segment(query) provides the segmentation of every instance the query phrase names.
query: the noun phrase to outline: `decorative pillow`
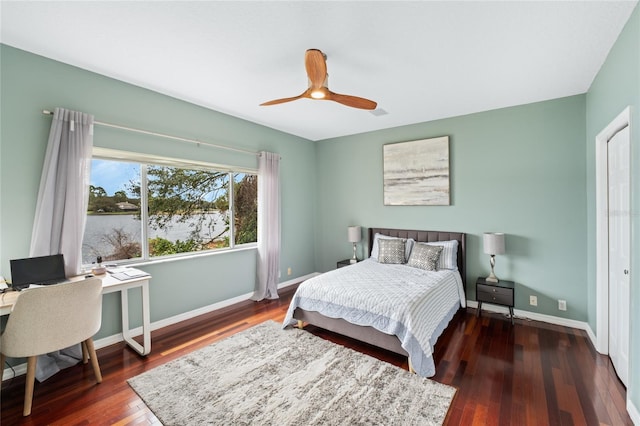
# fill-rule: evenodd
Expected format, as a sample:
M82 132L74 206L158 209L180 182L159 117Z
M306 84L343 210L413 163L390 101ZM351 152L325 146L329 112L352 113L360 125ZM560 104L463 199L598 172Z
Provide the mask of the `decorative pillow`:
M409 257L411 250L413 246L414 240L412 239L404 239L396 237L392 237L377 233L374 236L374 241L372 246L371 255L370 254L371 259L378 261L379 247L379 241L384 239L391 240L402 240L406 241L405 244L405 258L404 264Z
M444 248L441 246L429 245L420 243L416 243L413 248L409 259L407 265L429 271L438 271L438 263Z
M393 264L405 264L405 250L406 240L402 239L381 239L379 242L379 249L378 260L380 263Z
M438 269L444 269L457 270L458 268L457 264L458 242L457 240L449 240L451 241L446 241L430 242L425 244L432 246L439 246L443 247L443 251L440 255L440 259L438 265Z

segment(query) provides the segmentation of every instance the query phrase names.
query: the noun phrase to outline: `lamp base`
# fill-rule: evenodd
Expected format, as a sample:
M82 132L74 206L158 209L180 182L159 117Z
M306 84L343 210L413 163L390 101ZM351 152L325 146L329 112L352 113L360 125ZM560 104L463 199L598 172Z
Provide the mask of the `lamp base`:
M358 262L358 260L353 258L351 258L349 262L350 264L354 264Z
M484 280L489 283L497 283L501 281L499 280L494 274L492 270L490 275L486 278Z
M495 283L499 282L499 280L494 273L495 261L495 255L491 254L493 255L490 255L490 260L491 272L489 276L485 278L486 283L487 282L491 282Z

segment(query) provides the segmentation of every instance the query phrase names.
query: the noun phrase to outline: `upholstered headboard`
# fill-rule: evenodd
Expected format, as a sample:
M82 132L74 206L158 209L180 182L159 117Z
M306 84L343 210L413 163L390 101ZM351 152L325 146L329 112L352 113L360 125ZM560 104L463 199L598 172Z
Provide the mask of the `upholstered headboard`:
M369 246L369 254L371 253L373 246L374 235L378 233L389 236L409 239L410 238L418 242L430 242L458 240L458 254L457 259L459 272L462 278L466 292L465 253L465 233L455 232L432 231L380 228L369 228L368 232Z

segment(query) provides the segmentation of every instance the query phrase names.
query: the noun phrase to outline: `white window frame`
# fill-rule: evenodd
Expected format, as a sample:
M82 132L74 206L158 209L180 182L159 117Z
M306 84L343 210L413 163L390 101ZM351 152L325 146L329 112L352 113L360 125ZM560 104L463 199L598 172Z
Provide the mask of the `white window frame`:
M92 159L116 161L141 164L140 186L141 230L141 240L142 250L141 257L133 259L125 259L109 261L108 264L152 264L172 260L212 255L229 252L257 248L257 242L239 244L235 244L234 175L240 173L258 175L258 169L236 167L206 162L173 158L118 150L93 146ZM229 177L229 186L227 194L229 201L229 216L230 220L229 235L229 246L225 247L191 252L151 257L149 252L148 229L148 200L147 169L148 165L156 165L189 169L212 170L226 172Z

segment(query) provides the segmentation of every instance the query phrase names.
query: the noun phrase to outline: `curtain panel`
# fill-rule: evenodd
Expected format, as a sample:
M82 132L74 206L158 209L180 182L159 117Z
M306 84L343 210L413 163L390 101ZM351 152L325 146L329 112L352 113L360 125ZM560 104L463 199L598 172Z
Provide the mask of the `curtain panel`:
M252 299L257 301L265 299L278 299L277 287L279 276L281 239L280 208L280 181L279 176L280 158L278 154L262 151L259 157L258 186L258 243L257 276L256 288Z
M75 276L81 274L82 258L82 243L87 211L90 169L93 141L93 116L85 113L56 108L52 120L41 178L34 220L30 250L30 257L42 256L61 253L64 257L66 276ZM82 357L80 345L75 345L66 349L38 357L35 375L37 380L42 382L62 369L77 364Z
M86 219L86 211L88 204L89 176L93 142L93 116L85 113L56 108L51 125L40 184L30 247L30 257L63 253L65 261L65 270L67 277L80 274L82 261L81 257L83 236Z

